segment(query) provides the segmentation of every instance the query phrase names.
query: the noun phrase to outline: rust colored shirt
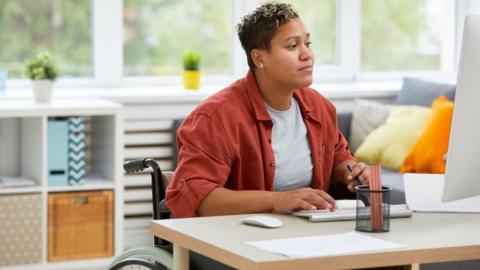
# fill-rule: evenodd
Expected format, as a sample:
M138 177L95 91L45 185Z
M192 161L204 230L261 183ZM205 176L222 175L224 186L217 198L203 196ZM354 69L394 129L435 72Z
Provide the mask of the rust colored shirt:
M172 181L167 189L166 202L175 217L194 217L201 202L214 188L221 187L236 190L259 190L272 191L275 172L275 159L271 145L272 121L265 106L252 71L244 77L201 103L183 122L177 133L179 156L178 165ZM293 95L299 105L307 130L313 162L312 188L328 190L334 166L347 159L355 159L347 147L347 142L337 128L336 109L330 102L315 90L308 88L294 90Z

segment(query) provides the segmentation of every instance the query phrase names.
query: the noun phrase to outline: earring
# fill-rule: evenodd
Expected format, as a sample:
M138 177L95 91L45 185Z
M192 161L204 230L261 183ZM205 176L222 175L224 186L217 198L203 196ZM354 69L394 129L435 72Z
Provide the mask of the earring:
M260 64L260 68L263 68L265 66L262 64Z

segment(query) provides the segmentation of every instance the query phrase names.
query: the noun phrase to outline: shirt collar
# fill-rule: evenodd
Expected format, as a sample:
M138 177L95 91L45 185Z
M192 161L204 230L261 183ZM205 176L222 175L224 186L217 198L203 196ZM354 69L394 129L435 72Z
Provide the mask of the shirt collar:
M321 124L321 122L318 107L317 109L313 108L312 104L311 103L302 92L305 90L301 89L295 89L293 93L294 98L296 99L302 112L307 120L311 119L320 124ZM317 106L321 106L319 103Z
M253 72L249 70L245 78L246 89L247 95L249 99L253 109L256 119L260 121L270 121L271 119L264 104L263 98L262 98L260 90L258 86Z
M246 89L247 95L249 99L256 118L259 121L271 121L271 118L267 110L259 88L254 75L250 69L245 78ZM298 103L301 111L305 118L308 120L312 119L316 122L320 123L320 117L314 112L319 110L312 110L312 106L305 96L302 92L302 89L295 89L293 93L294 97Z

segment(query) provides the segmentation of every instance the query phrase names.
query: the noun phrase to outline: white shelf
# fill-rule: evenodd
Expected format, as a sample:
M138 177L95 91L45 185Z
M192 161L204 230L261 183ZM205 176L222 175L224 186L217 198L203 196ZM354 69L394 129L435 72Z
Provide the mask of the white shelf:
M61 99L57 98L48 103L36 103L32 100L0 100L0 115L3 117L24 117L47 116L57 116L80 115L88 116L97 115L109 115L117 113L121 108L122 106L118 103L101 99Z
M106 269L111 262L113 261L114 257L107 257L105 258L99 258L79 260L72 260L61 262L46 262L38 264L30 264L18 265L4 266L0 267L0 269L5 270L22 270L26 269L33 270L46 270L44 269L53 270L75 270L98 269Z
M115 185L113 181L109 180L96 179L94 180L85 180L85 181L84 185L74 186L49 186L47 189L48 192L59 192L78 191L99 190L115 189Z
M24 187L6 188L0 188L0 194L23 194L36 193L40 193L42 192L42 188L38 186L33 186L35 187Z

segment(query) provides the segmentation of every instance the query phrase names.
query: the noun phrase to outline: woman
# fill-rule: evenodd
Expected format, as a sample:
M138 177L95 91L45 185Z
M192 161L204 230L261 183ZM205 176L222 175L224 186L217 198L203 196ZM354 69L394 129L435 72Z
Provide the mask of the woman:
M311 83L314 58L310 45L310 35L295 10L289 4L267 3L245 16L238 26L238 35L245 51L250 69L246 76L209 98L195 109L186 119L178 131L177 136L179 155L179 162L172 182L167 189L166 202L175 217L185 217L266 212L283 212L304 209L336 209L335 200L327 193L331 183L344 184L352 193L357 184L356 177L366 185L369 181L369 170L365 164L357 162L347 147L347 142L337 128L335 107L315 90L308 88ZM351 172L347 169L347 164L353 168Z

